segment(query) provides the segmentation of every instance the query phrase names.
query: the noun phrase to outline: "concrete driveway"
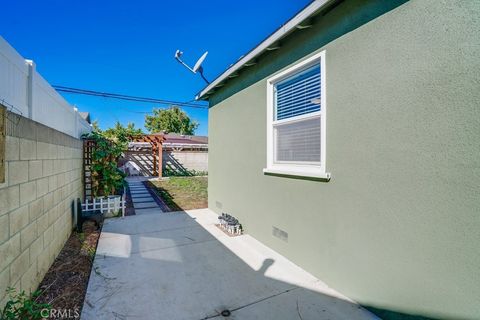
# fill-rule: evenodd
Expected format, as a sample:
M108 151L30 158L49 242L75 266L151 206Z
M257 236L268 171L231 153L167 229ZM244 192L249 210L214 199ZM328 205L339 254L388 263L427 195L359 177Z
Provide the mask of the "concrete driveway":
M247 235L231 238L215 227L216 215L207 209L184 212L148 214L107 220L103 227L82 313L82 319L88 320L99 319L187 319L191 320L210 319L301 319L377 319L373 315L328 287L323 283L282 256ZM220 315L223 310L229 310L231 314L228 318Z

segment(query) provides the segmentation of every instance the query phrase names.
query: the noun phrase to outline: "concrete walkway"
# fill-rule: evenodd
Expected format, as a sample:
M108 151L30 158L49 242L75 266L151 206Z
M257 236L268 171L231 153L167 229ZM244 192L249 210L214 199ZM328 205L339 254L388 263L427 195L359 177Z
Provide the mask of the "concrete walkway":
M127 177L126 179L129 187L134 209L135 209L135 214L138 215L154 213L159 213L163 212L160 207L157 203L142 182L148 179L144 177Z
M184 212L131 216L106 220L101 234L82 312L83 320L104 319L189 319L193 320L208 319L225 319L219 314L226 309L231 311L230 319L276 319L376 319L373 315L328 287L322 282L248 235L231 238L214 226L217 216L207 209Z

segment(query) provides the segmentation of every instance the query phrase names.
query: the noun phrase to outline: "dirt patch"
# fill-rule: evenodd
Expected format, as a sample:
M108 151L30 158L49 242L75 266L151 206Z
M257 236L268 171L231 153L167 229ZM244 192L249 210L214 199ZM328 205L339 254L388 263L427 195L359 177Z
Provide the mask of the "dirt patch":
M128 216L135 215L135 211L133 205L132 197L131 196L130 190L128 187L125 195L125 199L126 203L125 208L125 216Z
M83 233L72 232L72 234L57 257L40 284L38 289L43 292L37 301L41 303L47 303L51 305L53 309L62 309L77 310L81 312L85 296L92 265L100 233L96 228L92 222L85 222L83 226Z

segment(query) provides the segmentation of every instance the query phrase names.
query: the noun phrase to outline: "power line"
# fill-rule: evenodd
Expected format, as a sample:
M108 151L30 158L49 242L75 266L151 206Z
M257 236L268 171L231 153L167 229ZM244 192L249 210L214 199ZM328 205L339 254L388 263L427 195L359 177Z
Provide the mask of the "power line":
M99 97L116 99L121 100L131 101L147 103L153 103L167 105L173 105L185 107L204 109L208 109L208 106L200 104L189 102L184 102L169 100L155 98L135 96L104 92L83 89L61 86L56 85L52 85L57 91L66 93L75 94L94 96Z

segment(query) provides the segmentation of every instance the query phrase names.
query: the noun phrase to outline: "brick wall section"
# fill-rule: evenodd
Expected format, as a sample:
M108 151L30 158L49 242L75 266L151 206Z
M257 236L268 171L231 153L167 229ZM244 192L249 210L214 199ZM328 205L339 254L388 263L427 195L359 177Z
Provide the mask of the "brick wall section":
M5 183L0 184L0 308L6 303L5 290L10 286L29 292L35 290L67 239L71 233L73 222L72 202L82 195L82 141L12 113L8 113L7 118Z

